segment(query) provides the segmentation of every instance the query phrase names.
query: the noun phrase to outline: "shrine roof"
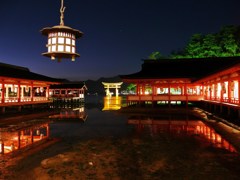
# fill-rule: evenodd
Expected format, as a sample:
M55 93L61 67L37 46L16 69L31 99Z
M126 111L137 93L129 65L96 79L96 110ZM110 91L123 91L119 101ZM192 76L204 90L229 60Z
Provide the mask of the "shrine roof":
M64 81L63 79L59 79L53 78L46 76L35 73L30 71L28 68L19 66L2 63L0 61L0 77L12 78L28 80L34 80L52 82L60 82Z
M222 71L240 64L240 57L222 57L220 58L206 58L184 59L165 59L153 60L145 59L142 65L142 69L138 72L132 74L124 75L120 75L121 79L129 80L140 79L165 79L184 78L188 78L193 82L200 79Z
M50 85L50 89L81 89L85 87L87 89L86 85L84 84L86 83L80 82L67 82L69 83L57 84Z

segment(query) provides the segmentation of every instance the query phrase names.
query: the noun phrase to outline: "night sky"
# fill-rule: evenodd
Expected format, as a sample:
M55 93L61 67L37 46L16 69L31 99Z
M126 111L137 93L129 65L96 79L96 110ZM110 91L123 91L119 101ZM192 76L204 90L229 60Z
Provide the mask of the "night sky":
M51 27L60 24L60 0L6 0L1 2L0 7L0 62L27 67L33 72L57 78L64 78L77 81L91 79L95 80L101 77L110 77L122 74L128 74L136 72L141 69L142 59L146 58L154 51L158 51L165 55L169 55L170 52L183 48L191 36L196 33L213 33L219 31L222 26L229 25L240 25L240 0L128 0L65 0L65 25L82 31L84 35L77 43L77 52L82 55L73 62L70 60L64 60L59 63L41 55L41 53L46 52L47 37L41 35L40 30L45 27Z

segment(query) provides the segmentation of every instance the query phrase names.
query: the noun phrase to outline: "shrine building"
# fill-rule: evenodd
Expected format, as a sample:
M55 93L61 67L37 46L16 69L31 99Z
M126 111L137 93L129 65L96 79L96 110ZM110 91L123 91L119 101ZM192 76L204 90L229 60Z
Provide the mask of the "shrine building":
M139 104L143 103L158 104L187 104L191 102L203 102L208 106L214 105L214 108L230 107L233 108L240 108L240 103L239 99L240 93L240 57L223 57L221 58L208 58L186 59L174 59L144 60L142 68L139 72L127 75L122 75L120 76L123 82L135 84L136 86L136 94L127 96L127 105L135 103Z
M52 84L50 87L50 96L53 98L69 99L70 98L84 100L84 94L87 89L86 85L83 83L79 82L70 82L72 83L56 84Z
M29 105L36 105L47 104L52 102L52 97L56 95L56 93L60 87L65 89L65 96L73 97L77 96L80 98L84 98L84 92L85 88L81 85L72 84L69 92L69 85L64 85L67 80L63 79L58 79L49 77L32 72L28 68L2 63L0 63L0 108L1 112L0 113L4 113L6 107L18 107L20 112L22 106ZM61 91L61 96L63 91ZM50 85L52 88L51 90Z

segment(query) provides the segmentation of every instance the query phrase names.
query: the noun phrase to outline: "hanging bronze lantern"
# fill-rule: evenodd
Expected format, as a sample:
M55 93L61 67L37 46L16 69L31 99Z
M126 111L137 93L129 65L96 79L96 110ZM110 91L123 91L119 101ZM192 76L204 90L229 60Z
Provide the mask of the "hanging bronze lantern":
M63 5L63 0L61 0L61 4L60 13L61 13L60 20L60 25L49 27L43 28L41 31L42 34L48 37L48 42L47 44L48 52L41 54L52 59L53 60L57 59L60 63L63 58L70 59L75 62L75 58L80 56L76 51L76 40L82 36L84 34L80 31L64 25L64 14L65 8Z

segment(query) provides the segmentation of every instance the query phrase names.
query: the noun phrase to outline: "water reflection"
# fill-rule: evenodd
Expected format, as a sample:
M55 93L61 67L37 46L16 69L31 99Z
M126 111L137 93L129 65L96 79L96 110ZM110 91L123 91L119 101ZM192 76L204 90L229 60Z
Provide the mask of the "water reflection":
M110 97L106 96L105 98L104 96L104 106L102 110L104 111L107 110L117 110L121 109L121 105L122 97Z
M83 106L81 107L76 108L72 109L70 108L61 109L60 113L58 114L56 114L48 117L51 119L78 119L85 121L86 121L86 120L88 116L85 111L85 107Z
M41 142L49 137L49 125L50 121L42 120L36 120L32 121L29 121L14 125L5 126L0 128L0 154L7 154L33 145L34 144Z
M139 134L144 133L147 131L153 136L158 135L162 133L167 133L178 136L189 136L196 135L196 137L200 137L202 138L215 147L225 149L231 152L237 152L235 148L227 141L220 135L214 131L215 130L211 128L205 124L201 121L193 120L155 120L147 118L141 118L141 119L134 117L132 117L128 119L128 124L133 124L137 133Z

